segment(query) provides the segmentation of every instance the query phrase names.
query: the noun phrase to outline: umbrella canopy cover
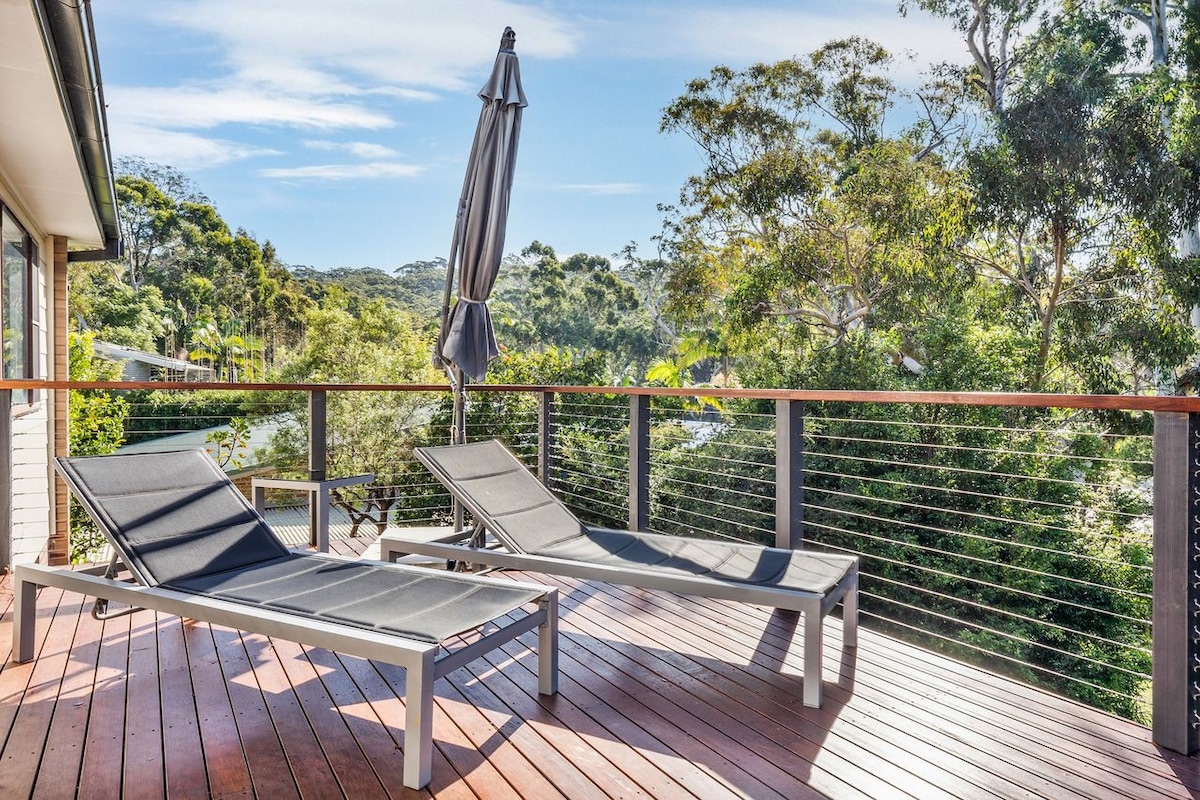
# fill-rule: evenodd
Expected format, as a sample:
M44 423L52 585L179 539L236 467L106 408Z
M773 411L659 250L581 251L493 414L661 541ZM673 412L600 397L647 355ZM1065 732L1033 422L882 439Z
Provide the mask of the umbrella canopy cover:
M503 253L508 210L523 109L528 104L521 85L518 60L513 49L515 34L507 27L490 77L479 93L483 105L469 159L458 210L447 277L447 290L444 298L439 354L444 364L451 364L473 379L480 380L485 376L489 361L499 354L487 303L496 279ZM455 269L458 275L458 297L453 309L449 309L449 291Z

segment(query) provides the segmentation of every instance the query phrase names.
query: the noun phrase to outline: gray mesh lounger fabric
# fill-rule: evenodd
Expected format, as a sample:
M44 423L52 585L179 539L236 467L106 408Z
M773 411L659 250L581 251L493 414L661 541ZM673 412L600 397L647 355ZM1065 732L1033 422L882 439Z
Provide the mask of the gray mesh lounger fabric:
M735 600L801 611L805 614L805 705L820 706L821 682L807 677L820 674L822 629L821 620L839 601L843 603L844 644L854 647L857 633L857 561L854 557L586 526L499 441L487 440L460 445L415 448L415 455L473 515L479 527L494 535L505 551L434 541L418 541L388 532L380 540L384 560L407 551L465 562L499 566Z
M596 528L587 528L587 535L541 548L535 553L549 557L579 560L615 566L635 566L686 576L701 576L718 580L826 593L844 577L847 563L844 557L827 557L821 554L683 537Z
M538 688L541 695L557 692L557 590L550 587L294 552L285 547L221 470L202 450L176 452L58 459L58 470L141 586L73 570L21 563L14 568L13 661L26 662L34 656L37 587L50 586L396 664L406 669L404 785L417 790L431 781L433 684L440 677L527 632L538 630ZM482 628L467 644L448 651L439 644L456 634Z
M61 459L60 469L135 575L145 584L205 595L433 642L440 641L493 620L539 596L537 591L501 584L455 581L452 575L411 570L397 571L391 567L294 552L284 546L212 460L201 450Z
M587 527L510 452L495 439L460 445L416 448L416 456L472 510L480 524L512 551L550 557L727 581L825 594L843 579L852 560L847 557L692 538Z

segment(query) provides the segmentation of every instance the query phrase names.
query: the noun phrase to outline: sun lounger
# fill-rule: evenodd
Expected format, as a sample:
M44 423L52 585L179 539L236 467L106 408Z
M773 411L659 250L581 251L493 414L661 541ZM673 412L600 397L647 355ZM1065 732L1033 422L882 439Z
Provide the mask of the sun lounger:
M549 587L291 551L280 541L220 469L202 450L60 459L57 468L138 583L62 568L18 564L15 569L14 662L34 658L36 587L49 586L403 666L406 670L404 785L420 789L431 780L433 683L440 677L528 631L538 629L539 692L552 695L557 689L557 590ZM442 649L441 642L478 628L481 635L452 650Z
M492 535L501 547L490 547L481 536L448 538L428 535L406 536L403 530L391 529L381 537L381 557L388 562L403 554L420 554L454 561L547 573L744 602L804 613L804 704L818 708L821 704L822 620L839 601L843 606L843 645L856 646L858 571L854 557L586 526L498 441L490 440L454 446L415 448L416 456L471 513L480 529Z

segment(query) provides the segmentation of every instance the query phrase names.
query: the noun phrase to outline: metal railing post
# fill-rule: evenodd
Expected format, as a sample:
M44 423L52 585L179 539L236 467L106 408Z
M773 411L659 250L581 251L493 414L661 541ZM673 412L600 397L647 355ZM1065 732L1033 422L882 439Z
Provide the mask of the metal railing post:
M804 404L800 401L776 400L776 472L775 491L776 547L792 549L801 547L803 543L803 449Z
M327 394L325 390L309 390L308 406L309 416L309 447L308 470L310 480L324 480L326 476L327 462Z
M1200 744L1200 586L1200 413L1154 412L1154 449L1153 618L1153 651L1152 726L1154 743L1186 755L1195 752Z
M646 395L630 395L629 458L629 526L631 530L644 531L649 527L650 462L650 397Z
M13 457L12 390L0 390L0 488L0 554L0 574L10 571L13 563L12 510L13 486Z
M309 421L309 442L308 473L310 481L322 481L326 479L327 465L327 393L323 390L310 390L308 399ZM319 548L318 533L322 529L323 505L325 498L321 491L312 491L309 500L310 523L310 545Z
M538 397L538 475L543 484L550 486L553 478L554 470L554 422L553 410L554 392L542 391Z

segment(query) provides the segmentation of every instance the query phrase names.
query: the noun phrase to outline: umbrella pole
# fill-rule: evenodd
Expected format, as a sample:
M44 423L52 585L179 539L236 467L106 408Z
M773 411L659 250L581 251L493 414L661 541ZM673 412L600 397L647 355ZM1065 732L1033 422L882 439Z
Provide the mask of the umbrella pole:
M465 444L466 440L465 428L466 424L466 377L462 370L453 368L454 386L452 424L451 433L451 445L457 445ZM464 530L465 525L463 505L455 498L452 503L454 527L456 533Z

